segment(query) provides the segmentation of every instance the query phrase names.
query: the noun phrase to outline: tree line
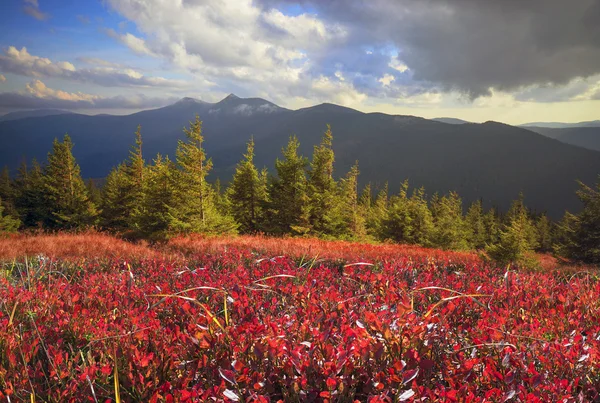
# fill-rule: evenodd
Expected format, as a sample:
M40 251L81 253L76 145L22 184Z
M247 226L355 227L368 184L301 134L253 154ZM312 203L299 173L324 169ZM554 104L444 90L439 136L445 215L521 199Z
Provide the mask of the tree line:
M462 200L456 192L428 197L423 187L409 191L408 180L402 183L398 193L390 194L387 184L376 191L368 183L360 192L358 184L359 170L358 162L339 180L334 180L333 134L328 125L319 145L314 146L311 160L298 154L299 140L293 135L275 163L275 174L257 168L254 162L254 141L250 138L246 151L226 189L222 189L219 181L207 181L213 164L204 151L201 120L197 117L184 131L187 140L178 142L174 160L160 154L148 165L143 154L141 128L137 129L129 157L111 171L99 189L92 180L85 184L72 151L73 143L67 134L61 142L55 139L47 161L43 166L34 160L30 167L24 162L13 179L5 167L0 179L0 232L22 229L76 230L94 227L113 232L132 239L164 240L176 234L199 233L213 234L234 233L262 233L274 236L315 236L328 239L399 242L451 250L481 250L494 260L502 262L526 261L532 251L554 252L562 256L596 264L600 264L600 180L595 189L583 184L577 194L585 207L578 215L567 212L561 222L553 223L545 214L534 214L525 206L522 194L507 212L501 215L494 207L484 211L481 201L473 202L464 213Z

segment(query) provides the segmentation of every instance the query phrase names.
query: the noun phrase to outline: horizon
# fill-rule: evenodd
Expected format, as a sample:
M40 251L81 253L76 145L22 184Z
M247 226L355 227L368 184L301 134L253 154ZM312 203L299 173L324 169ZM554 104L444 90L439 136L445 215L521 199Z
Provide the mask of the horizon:
M412 115L427 118L449 117L474 122L497 121L515 125L533 122L573 123L600 119L600 40L600 30L593 17L600 14L600 5L595 0L583 0L572 6L560 0L536 0L526 5L516 3L499 7L495 1L470 1L469 6L438 0L427 2L376 0L375 7L361 0L325 2L310 0L237 0L196 2L114 0L84 2L50 0L10 0L0 18L0 114L21 110L52 108L93 115L106 113L124 115L165 106L187 95L214 103L230 93L266 99L284 108L297 109L329 102L368 113L379 112L395 115ZM506 31L506 21L510 21L511 31Z

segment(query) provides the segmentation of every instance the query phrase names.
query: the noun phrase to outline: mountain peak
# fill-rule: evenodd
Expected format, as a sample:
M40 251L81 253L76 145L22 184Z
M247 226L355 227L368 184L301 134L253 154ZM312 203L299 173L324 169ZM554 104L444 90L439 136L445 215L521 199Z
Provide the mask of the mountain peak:
M220 102L231 100L235 100L240 99L238 96L233 93L231 93Z
M176 104L188 104L201 103L203 102L199 100L194 98L189 97L185 97L176 102Z

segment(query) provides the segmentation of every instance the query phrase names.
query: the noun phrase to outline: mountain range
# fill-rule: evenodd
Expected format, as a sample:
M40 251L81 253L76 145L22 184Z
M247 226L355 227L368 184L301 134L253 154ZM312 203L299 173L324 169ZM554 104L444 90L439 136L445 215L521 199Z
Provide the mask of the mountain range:
M74 152L85 177L102 178L116 165L127 157L138 123L142 126L145 156L149 160L159 153L173 156L177 141L184 138L183 127L198 114L202 120L206 151L213 160L215 169L209 177L227 182L232 175L250 137L254 138L256 146L255 162L260 167L266 166L273 172L274 162L292 134L298 135L301 145L300 152L309 158L314 145L318 144L328 123L333 127L336 177L343 176L358 159L361 186L369 182L377 189L387 182L391 193L396 193L404 179L408 179L413 187L424 186L429 194L455 190L468 202L481 198L487 207L494 206L504 211L521 191L525 194L526 204L538 212L545 211L553 218L559 218L566 210L576 211L581 207L575 195L578 179L590 184L596 181L600 172L600 152L565 143L553 133L537 133L538 128L522 128L495 122L454 124L412 116L366 113L328 103L297 110L285 109L261 98L240 98L232 94L215 104L187 98L165 107L124 116L99 115L93 116L71 113L40 115L0 121L0 166L7 165L13 172L24 159L44 161L54 139L68 133L75 143Z

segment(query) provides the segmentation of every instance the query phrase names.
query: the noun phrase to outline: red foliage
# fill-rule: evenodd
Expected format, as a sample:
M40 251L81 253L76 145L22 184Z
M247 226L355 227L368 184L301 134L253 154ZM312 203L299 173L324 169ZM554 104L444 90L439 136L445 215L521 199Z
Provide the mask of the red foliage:
M115 399L115 366L122 401L174 402L221 401L271 402L284 401L347 402L445 401L449 402L560 401L593 401L600 398L600 282L594 274L568 275L558 271L534 272L505 271L483 263L473 255L389 245L379 246L308 240L275 240L259 237L242 237L230 239L177 239L166 248L180 253L176 264L154 252L150 257L138 259L129 254L101 259L97 256L77 264L42 258L34 271L5 265L10 272L0 276L0 402L7 394L12 401L28 401L32 392L41 401L102 402ZM38 242L22 238L24 244Z

